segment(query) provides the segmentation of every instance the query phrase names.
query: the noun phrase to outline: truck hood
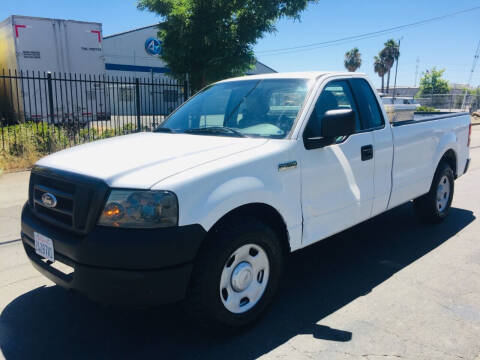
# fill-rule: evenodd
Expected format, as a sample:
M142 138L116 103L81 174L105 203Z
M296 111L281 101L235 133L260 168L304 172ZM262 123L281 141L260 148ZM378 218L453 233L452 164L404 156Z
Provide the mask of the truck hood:
M146 189L151 187L156 183L168 177L203 164L263 145L269 139L253 138L236 138L232 137L179 134L151 133L138 133L98 141L78 146L52 154L38 161L36 165L49 168L62 170L102 179L111 187L135 188Z

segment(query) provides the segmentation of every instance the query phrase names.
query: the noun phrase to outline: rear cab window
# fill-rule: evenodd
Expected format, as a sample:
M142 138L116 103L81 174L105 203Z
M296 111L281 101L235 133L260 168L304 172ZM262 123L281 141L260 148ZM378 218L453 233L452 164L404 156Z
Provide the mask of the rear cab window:
M382 128L385 123L380 107L371 87L365 79L358 78L354 79L350 79L350 83L351 83L360 113L361 127L363 131Z

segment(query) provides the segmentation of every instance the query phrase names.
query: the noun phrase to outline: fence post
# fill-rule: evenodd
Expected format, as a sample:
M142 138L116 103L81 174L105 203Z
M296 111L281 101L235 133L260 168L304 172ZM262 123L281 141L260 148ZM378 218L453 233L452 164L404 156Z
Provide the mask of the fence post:
M152 101L151 106L152 112L151 110L152 116L152 120L154 129L156 127L155 110L155 101L154 82L154 77L153 68L150 69L151 73L151 84L149 85L150 89L151 97L151 101Z
M188 74L187 74L185 79L184 82L183 88L184 92L184 101L187 101L188 99Z
M50 120L51 124L54 124L54 105L53 98L52 79L51 72L48 72L47 75L48 98L49 103Z
M140 104L140 92L139 79L137 78L135 78L136 105L136 109L137 125L137 131L140 132L141 130L141 120L140 113L141 109Z

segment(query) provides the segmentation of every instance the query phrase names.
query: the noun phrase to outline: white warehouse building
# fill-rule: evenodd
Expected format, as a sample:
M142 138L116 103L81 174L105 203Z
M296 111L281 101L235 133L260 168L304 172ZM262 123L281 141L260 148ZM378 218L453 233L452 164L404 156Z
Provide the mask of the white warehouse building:
M168 75L168 69L166 63L160 58L161 46L160 42L157 38L158 28L157 24L103 37L103 52L105 60L106 75L130 77L149 77L160 78ZM246 73L250 75L268 73L275 73L276 71L257 61L255 68Z

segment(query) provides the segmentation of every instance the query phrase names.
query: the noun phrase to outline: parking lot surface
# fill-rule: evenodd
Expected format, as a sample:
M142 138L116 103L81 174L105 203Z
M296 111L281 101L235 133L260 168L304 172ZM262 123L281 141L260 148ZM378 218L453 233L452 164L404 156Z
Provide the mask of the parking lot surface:
M152 309L128 309L102 306L56 286L36 272L30 264L19 241L20 211L27 196L28 172L5 174L0 178L0 358L11 359L56 358L113 358L164 358L295 359L480 359L480 223L477 218L480 211L480 126L475 126L472 136L471 154L472 160L469 172L457 181L451 214L444 223L434 226L421 225L414 217L411 204L406 204L335 236L293 254L289 260L279 294L268 312L257 324L240 332L223 334L199 328L185 313L180 303Z

